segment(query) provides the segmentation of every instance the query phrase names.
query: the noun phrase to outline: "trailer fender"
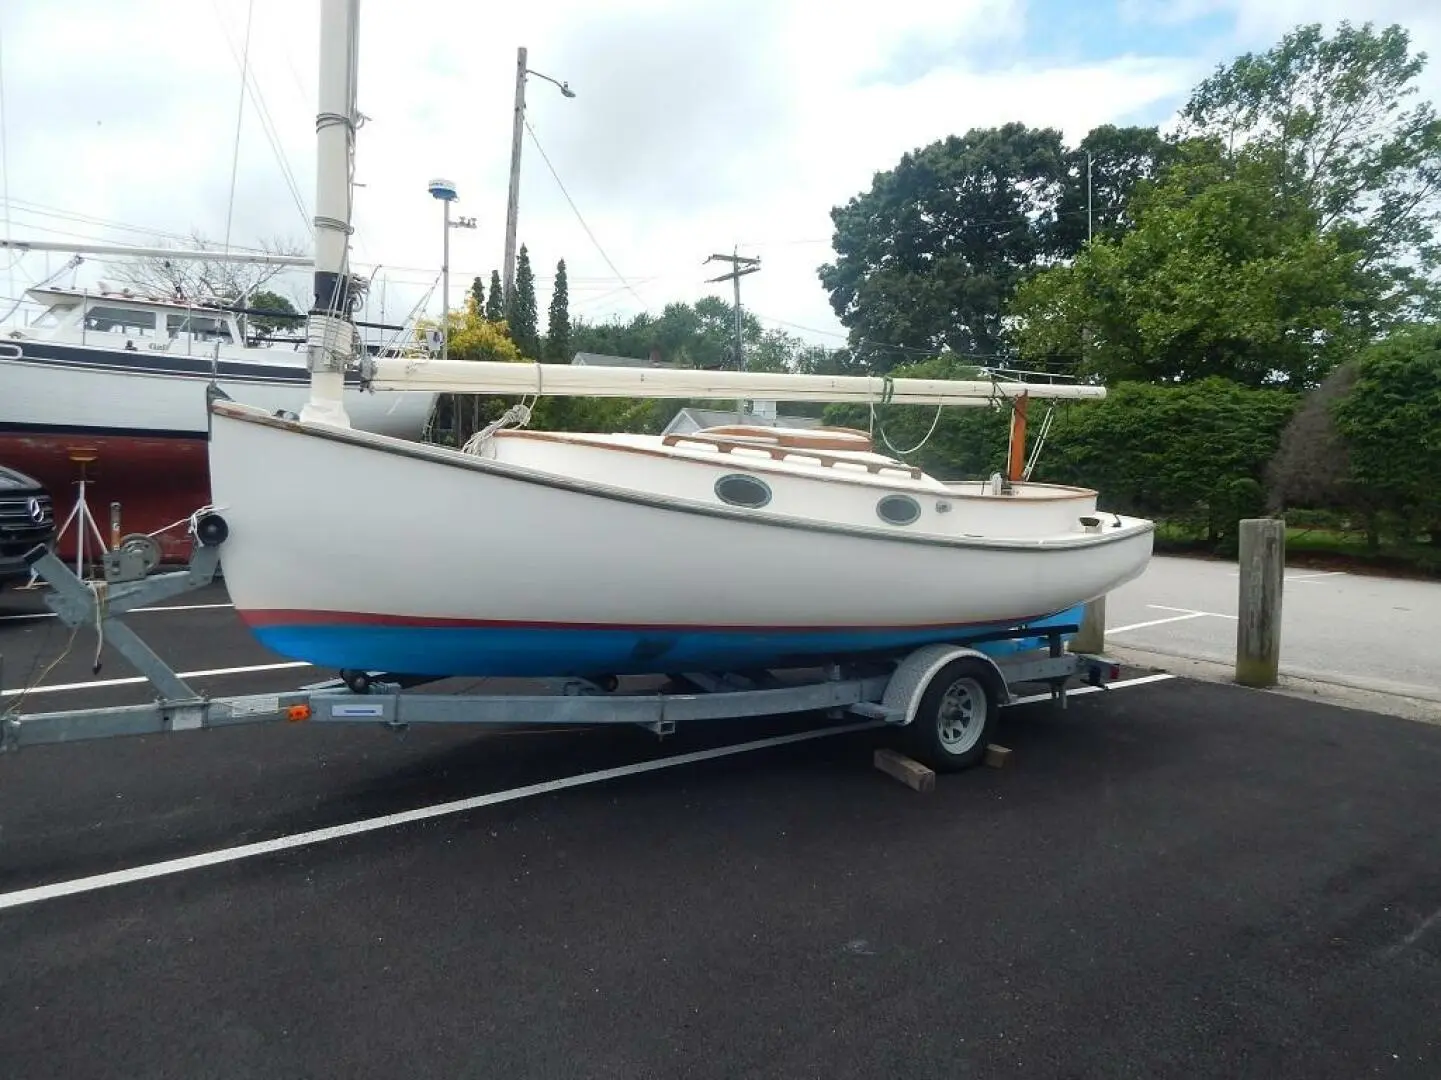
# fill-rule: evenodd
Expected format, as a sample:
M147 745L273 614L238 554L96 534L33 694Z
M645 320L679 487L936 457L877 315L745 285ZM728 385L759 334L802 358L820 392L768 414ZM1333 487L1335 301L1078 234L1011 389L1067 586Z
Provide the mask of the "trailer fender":
M992 657L972 647L946 644L934 644L921 647L903 658L888 683L883 696L882 707L901 726L910 725L914 720L921 701L932 679L945 666L958 658L973 658L983 663L992 676L991 690L998 705L1009 704L1011 696L1008 684L999 666Z

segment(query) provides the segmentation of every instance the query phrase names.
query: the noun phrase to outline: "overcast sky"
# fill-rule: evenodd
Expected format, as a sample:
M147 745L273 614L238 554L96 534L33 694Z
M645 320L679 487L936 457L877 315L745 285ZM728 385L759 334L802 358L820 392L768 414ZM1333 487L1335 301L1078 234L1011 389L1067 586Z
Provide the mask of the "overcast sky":
M723 269L701 261L736 244L764 267L743 281L743 303L765 321L824 345L843 338L815 272L831 255L829 209L863 190L905 152L947 135L1011 120L1058 127L1072 145L1097 123L1166 123L1197 80L1241 51L1266 49L1300 20L1400 22L1427 53L1441 56L1441 4L1434 0L818 0L606 0L536 0L518 5L462 4L437 0L366 0L361 11L360 109L369 117L358 144L355 258L364 268L382 264L388 318L397 319L439 272L442 210L425 191L430 178L444 176L460 188L455 213L477 218L476 230L452 232L452 298L502 263L516 48L526 45L531 69L570 83L575 99L532 76L526 116L595 241L591 240L528 134L523 146L519 238L531 250L543 312L557 258L568 262L572 315L596 321L721 290L703 280ZM218 242L225 235L248 0L2 0L0 30L10 235L18 237L141 243L197 231ZM306 245L313 206L318 4L311 0L254 0L248 61L266 114L245 100L230 235L237 246L281 236ZM15 263L0 251L0 292L9 297L46 274L47 258L32 253ZM1441 59L1425 73L1425 96L1441 101ZM282 291L305 298L304 275L288 278ZM81 281L104 277L104 267L91 263Z

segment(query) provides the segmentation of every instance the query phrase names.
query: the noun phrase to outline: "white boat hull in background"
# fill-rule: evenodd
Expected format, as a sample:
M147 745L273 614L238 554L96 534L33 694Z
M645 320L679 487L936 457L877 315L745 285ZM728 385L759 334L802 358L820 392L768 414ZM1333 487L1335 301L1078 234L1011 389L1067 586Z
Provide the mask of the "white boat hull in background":
M207 400L208 375L160 374L121 368L106 369L47 359L19 359L0 354L0 429L86 433L206 437L208 421ZM434 394L385 391L370 392L348 387L343 400L355 427L401 439L421 439L434 399ZM269 412L284 410L298 414L309 397L309 380L279 373L274 377L219 378L218 385L230 398Z
M904 648L1065 612L1141 574L1151 554L1152 523L1130 518L1103 532L1011 541L903 536L883 523L843 526L658 494L649 495L371 434L290 424L224 402L214 405L210 465L214 501L231 528L221 554L229 593L241 617L271 650L321 666L438 675L595 675L775 665L829 655ZM386 492L382 506L365 493Z

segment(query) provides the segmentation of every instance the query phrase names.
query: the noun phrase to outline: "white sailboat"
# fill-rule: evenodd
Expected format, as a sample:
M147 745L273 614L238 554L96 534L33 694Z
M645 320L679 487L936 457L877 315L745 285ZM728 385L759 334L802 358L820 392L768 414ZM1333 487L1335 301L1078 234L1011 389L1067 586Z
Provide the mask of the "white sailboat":
M351 426L343 394L346 372L356 367L348 298L348 179L356 113L355 53L359 0L322 0L315 311L309 325L310 400L297 420L217 397L210 405L212 500L229 527L223 555L227 585L240 616L271 650L322 666L428 675L594 675L768 667L966 639L988 631L1074 618L1076 607L1141 574L1151 554L1153 526L1148 520L1099 513L1094 490L994 479L985 483L946 483L875 451L864 432L734 427L673 437L490 430L460 450L411 443ZM1081 398L1104 396L1102 388L942 380L904 380L366 358L358 362L369 385L380 390L915 402L986 405L996 397ZM384 507L366 499L372 489L392 493Z

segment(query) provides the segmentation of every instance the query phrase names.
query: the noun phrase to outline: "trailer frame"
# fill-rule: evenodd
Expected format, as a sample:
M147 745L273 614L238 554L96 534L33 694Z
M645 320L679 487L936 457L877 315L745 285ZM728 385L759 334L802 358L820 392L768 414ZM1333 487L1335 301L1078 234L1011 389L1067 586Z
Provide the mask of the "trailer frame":
M637 725L659 736L671 735L681 723L820 712L832 719L855 716L904 730L914 756L941 772L973 766L982 755L1000 709L1014 700L1013 686L1034 683L1048 685L1051 699L1065 708L1067 688L1076 678L1099 688L1119 675L1119 665L1106 657L1066 650L1066 639L1080 630L1078 624L1012 627L898 653L839 656L824 665L793 671L672 673L666 687L628 690L615 678L534 679L549 691L541 694L410 693L413 688L443 678L345 670L335 679L291 692L211 697L192 688L120 618L128 611L207 586L215 580L228 527L216 512L202 512L189 524L195 547L185 570L155 573L154 552L138 537L103 555L104 582L86 583L45 547L28 556L34 572L47 582L46 604L70 628L90 624L155 687L155 700L143 704L22 714L23 693L0 721L0 754L34 746L127 736L192 731L261 723L367 723L398 730L421 724L528 726Z

